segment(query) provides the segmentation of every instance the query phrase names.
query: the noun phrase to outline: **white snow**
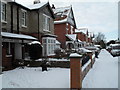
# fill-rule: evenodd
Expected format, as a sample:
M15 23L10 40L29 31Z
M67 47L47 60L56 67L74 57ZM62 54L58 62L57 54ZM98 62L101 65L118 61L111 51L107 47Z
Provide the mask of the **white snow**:
M72 6L69 6L65 7L61 7L53 9L54 13L57 15L59 15L60 12L62 15L67 15L67 17L70 11L71 7Z
M66 36L70 39L74 41L76 40L77 34L66 34Z
M46 72L42 72L41 68L28 68L26 67L23 69L18 68L10 71L4 71L2 77L3 88L70 88L70 69L60 68L48 68L48 71ZM82 86L84 88L118 88L118 58L114 57L111 56L106 50L102 50L100 53L99 58L95 60L97 61L95 63L86 76L83 81ZM90 61L86 63L86 65L90 63ZM84 69L85 65L83 68Z
M48 61L71 61L68 59L61 58L63 59L61 59L49 58ZM44 61L41 59L36 59L38 60L34 60L37 61Z
M79 48L79 50L83 53L91 53L93 51L83 48Z
M78 38L78 42L82 43L83 42L79 39Z
M54 24L57 24L67 22L68 19L66 18L58 21L54 21Z
M110 44L110 46L115 47L116 46L120 46L120 44Z
M80 32L84 34L88 33L87 32L87 28L82 28L78 29L75 29L76 34L77 33L81 33Z
M40 44L40 45L42 44L38 41L34 41L28 44L31 44L29 45L34 44Z
M9 37L22 39L30 39L37 40L37 38L32 37L32 36L20 34L16 34L5 32L1 32L1 35L5 37Z
M46 2L40 2L42 3L34 4L26 7L32 10L34 9L38 9L42 7L46 4L48 3Z
M82 55L76 53L72 53L71 55L70 53L70 57L82 57Z
M73 25L73 23L69 18L68 16L71 10L71 6L66 6L68 7L62 7L53 9L54 14L60 16L60 17L67 16L65 19L54 21L54 24L57 24L67 22L71 22Z
M1 83L4 83L2 87L5 88L69 88L70 86L69 80L70 76L69 77L70 73L69 75L70 71L70 69L56 68L49 68L47 72L45 71L46 72L42 72L41 68L29 68L21 69L17 68L17 69L5 72L3 72L4 76L3 74L3 82Z
M102 50L99 56L99 57L93 66L93 67L88 73L84 79L82 84L83 86L83 88L118 88L118 58L115 58L110 55L106 50Z
M62 44L57 40L56 40L56 44Z

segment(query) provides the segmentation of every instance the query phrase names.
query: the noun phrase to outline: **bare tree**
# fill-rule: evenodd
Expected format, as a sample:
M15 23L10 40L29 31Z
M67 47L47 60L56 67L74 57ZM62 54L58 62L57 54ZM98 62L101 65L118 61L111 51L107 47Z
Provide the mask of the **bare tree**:
M100 32L99 31L97 35L95 35L95 40L94 38L95 43L99 44L102 40L103 41L106 42L106 38L104 34Z

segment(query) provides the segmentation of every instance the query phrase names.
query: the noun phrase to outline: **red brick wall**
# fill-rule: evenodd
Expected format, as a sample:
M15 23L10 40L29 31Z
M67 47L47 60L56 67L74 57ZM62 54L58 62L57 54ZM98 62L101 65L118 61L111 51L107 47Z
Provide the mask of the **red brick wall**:
M2 48L2 66L6 68L6 69L10 69L12 66L12 57L6 57L6 49L4 48Z
M68 25L66 25L66 28L68 28L68 33L66 34L71 34L71 26L68 22ZM73 25L73 34L75 30L75 29Z
M85 34L81 33L76 33L78 37L78 39L80 39L82 41L86 41L86 38Z
M65 49L66 35L65 37L66 33L66 23L62 24L55 24L54 29L55 27L55 33L54 31L55 35L59 36L57 38L57 41L58 39L61 43L61 47Z

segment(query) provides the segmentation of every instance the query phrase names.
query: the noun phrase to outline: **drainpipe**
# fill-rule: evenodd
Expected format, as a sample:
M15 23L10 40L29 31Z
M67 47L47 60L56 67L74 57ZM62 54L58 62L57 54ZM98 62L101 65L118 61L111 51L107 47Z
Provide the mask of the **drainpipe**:
M40 32L39 31L39 18L40 20L39 15L39 11L37 12L38 14L38 39L40 42L39 38L40 40L39 36Z
M17 7L17 34L19 34L19 7Z
M0 57L0 75L2 72L2 44L1 37L2 39L1 34L1 30L2 28L1 27L2 25L0 21L0 54L1 52ZM0 7L1 5L1 0L0 1ZM0 10L1 12L1 7ZM0 17L1 19L1 14Z
M11 5L11 33L13 33L13 5Z

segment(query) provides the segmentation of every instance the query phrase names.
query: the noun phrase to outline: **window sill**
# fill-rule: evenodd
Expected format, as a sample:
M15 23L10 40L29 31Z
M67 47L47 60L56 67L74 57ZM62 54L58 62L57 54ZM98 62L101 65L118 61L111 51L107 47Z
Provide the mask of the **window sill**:
M51 32L48 30L42 30L45 32Z
M7 21L2 20L2 23L7 24Z
M12 57L12 55L6 55L7 58Z
M27 28L27 26L23 25L22 26L23 28Z

